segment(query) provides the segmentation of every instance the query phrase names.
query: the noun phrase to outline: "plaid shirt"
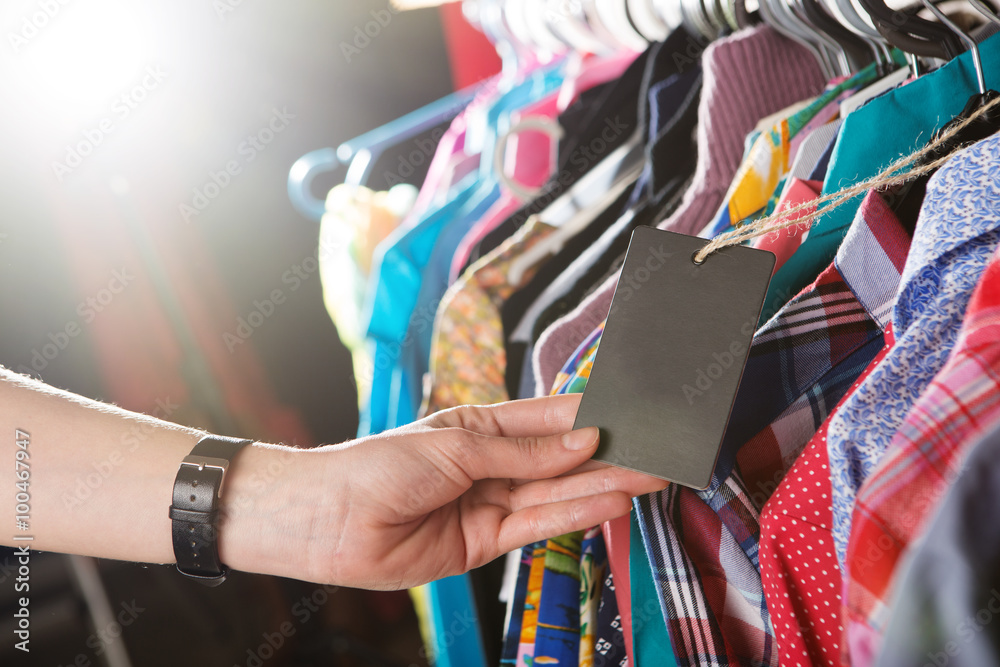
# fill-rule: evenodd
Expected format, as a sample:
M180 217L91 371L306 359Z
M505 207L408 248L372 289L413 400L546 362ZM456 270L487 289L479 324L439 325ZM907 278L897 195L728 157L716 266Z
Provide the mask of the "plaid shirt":
M895 230L884 224L884 218L858 216L849 233L839 263L828 267L813 284L789 302L756 334L711 486L703 492L672 484L666 491L636 499L647 551L652 563L666 620L679 665L777 665L780 657L762 588L758 559L760 511L798 455L831 410L882 347L882 321L873 314L885 313L886 291L883 277L895 273L897 281L906 249Z
M852 77L831 81L823 92L804 108L790 116L779 120L768 130L757 135L733 180L725 202L713 221L699 235L706 238L712 238L732 229L743 221L761 216L776 203L775 195L780 193L780 184L786 175L803 136L802 132L835 119L839 116L839 103L858 89L866 86L879 78L879 69L873 62Z
M837 667L841 666L843 627L841 616L841 573L836 559L832 533L831 485L826 444L828 418L810 441L761 512L760 567L765 596L782 662L787 665L810 665L814 667ZM886 344L855 383L853 389L878 365L891 348L891 324L885 332Z
M892 315L895 342L893 350L851 396L830 421L827 443L832 484L833 536L841 568L846 570L846 556L857 490L872 475L913 406L945 364L957 338L972 294L1000 240L1000 192L997 169L1000 164L1000 137L993 136L958 153L929 180L914 237L903 272Z
M1000 255L994 254L973 295L955 346L946 363L908 415L872 476L862 486L857 497L848 546L844 583L847 629L851 655L867 665L878 649L888 622L888 608L898 564L904 559L957 474L970 447L983 430L1000 418Z

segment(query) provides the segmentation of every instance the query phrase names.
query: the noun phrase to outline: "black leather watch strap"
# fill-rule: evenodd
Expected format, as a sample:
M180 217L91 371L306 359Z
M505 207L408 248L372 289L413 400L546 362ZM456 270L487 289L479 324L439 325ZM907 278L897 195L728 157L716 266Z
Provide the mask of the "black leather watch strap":
M229 569L220 562L217 547L217 535L219 500L226 471L236 454L251 441L210 435L201 439L180 465L173 488L173 500L169 513L172 523L173 546L178 571L208 586L217 586L225 580Z

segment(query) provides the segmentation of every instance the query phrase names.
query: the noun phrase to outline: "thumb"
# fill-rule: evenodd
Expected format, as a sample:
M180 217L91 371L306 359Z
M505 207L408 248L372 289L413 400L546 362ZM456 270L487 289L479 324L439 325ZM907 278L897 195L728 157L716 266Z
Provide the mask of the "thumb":
M594 426L562 434L546 436L502 437L474 434L464 445L453 442L448 446L459 449L446 454L454 461L458 462L467 475L474 480L497 478L530 479L542 479L556 476L569 471L578 466L593 455L599 442L599 431Z

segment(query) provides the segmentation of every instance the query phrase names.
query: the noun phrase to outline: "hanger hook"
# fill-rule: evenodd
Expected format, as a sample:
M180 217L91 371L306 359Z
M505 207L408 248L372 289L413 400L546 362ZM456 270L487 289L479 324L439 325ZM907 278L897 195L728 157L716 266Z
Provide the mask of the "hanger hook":
M990 21L996 24L1000 25L1000 18L981 0L969 0L970 4Z
M937 7L929 0L922 0L922 2L941 22L955 33L960 40L964 42L972 53L973 61L977 79L977 83L980 94L985 95L986 89L984 73L982 63L978 46L972 38L964 32L944 14L944 12Z

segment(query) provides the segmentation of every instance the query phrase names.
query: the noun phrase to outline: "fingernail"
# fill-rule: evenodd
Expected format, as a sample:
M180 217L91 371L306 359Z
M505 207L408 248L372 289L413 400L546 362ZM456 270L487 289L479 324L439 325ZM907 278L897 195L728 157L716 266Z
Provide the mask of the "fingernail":
M580 450L588 448L596 442L599 436L599 430L595 427L587 427L585 428L576 430L562 436L563 445L570 450Z

